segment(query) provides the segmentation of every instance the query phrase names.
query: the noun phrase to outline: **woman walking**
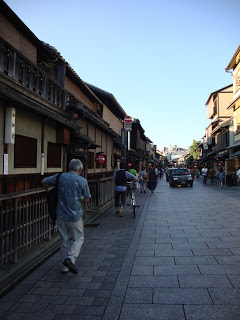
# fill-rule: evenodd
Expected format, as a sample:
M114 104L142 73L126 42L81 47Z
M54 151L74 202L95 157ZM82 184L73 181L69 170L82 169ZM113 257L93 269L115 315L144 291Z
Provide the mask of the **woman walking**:
M219 188L222 188L224 175L223 168L221 167L218 172L217 177L219 181Z
M142 167L142 169L139 173L138 178L139 179L141 194L142 192L146 193L146 187L148 176L146 170L145 172L145 167Z
M155 169L153 168L152 168L149 174L149 178L148 187L151 192L154 193L154 191L156 187L157 182L157 178L155 173Z

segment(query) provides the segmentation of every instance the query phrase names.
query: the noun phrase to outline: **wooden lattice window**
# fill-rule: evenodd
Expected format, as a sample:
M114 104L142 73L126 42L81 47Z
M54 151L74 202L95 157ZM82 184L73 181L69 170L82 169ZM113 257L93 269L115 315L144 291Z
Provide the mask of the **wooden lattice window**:
M15 134L14 155L14 167L17 168L36 168L37 166L37 139L24 136Z
M90 152L89 151L87 160L88 162L88 169L94 169L95 154L94 152Z
M47 167L50 168L61 168L61 162L62 148L60 144L59 144L48 142L47 159Z

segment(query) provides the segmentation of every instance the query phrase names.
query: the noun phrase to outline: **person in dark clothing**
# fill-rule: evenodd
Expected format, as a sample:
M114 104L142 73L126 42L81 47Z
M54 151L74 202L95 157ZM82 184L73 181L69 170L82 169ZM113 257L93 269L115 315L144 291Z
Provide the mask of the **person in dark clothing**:
M115 190L115 201L116 213L121 217L123 216L122 212L125 204L126 193L127 185L127 180L131 180L136 181L137 179L138 178L127 171L125 171L125 163L121 162L120 165L120 170L114 173L114 182L116 183Z
M148 186L149 190L153 193L156 187L157 181L156 173L155 172L154 168L152 169L151 170L149 174L149 179Z

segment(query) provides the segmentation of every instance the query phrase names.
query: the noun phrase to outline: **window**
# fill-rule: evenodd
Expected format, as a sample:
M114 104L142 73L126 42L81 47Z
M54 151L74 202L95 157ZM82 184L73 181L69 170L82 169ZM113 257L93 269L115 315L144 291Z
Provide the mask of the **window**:
M14 167L17 168L36 168L37 166L37 139L15 134L14 157Z
M87 160L88 162L88 169L94 169L95 154L94 152L90 152L89 151Z
M216 114L217 116L217 100L215 100L214 103L213 114L213 118Z
M61 162L62 148L60 144L57 144L49 142L48 141L47 159L47 167L50 168L61 168Z

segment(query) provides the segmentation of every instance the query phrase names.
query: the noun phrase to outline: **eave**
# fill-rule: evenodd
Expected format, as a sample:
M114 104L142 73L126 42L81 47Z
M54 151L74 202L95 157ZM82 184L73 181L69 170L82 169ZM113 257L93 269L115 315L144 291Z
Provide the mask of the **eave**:
M211 93L210 94L206 103L205 106L207 106L210 100L213 95L219 93L224 90L234 85L232 84L229 85L218 90Z
M240 45L239 45L236 51L233 56L228 65L225 69L227 71L233 69L234 69L234 68L239 62L237 64L236 59L237 57L240 52Z
M101 102L105 104L113 113L114 115L123 120L126 115L127 115L123 108L121 106L116 99L113 94L110 93L101 89L86 82L85 81L86 86L99 98Z

